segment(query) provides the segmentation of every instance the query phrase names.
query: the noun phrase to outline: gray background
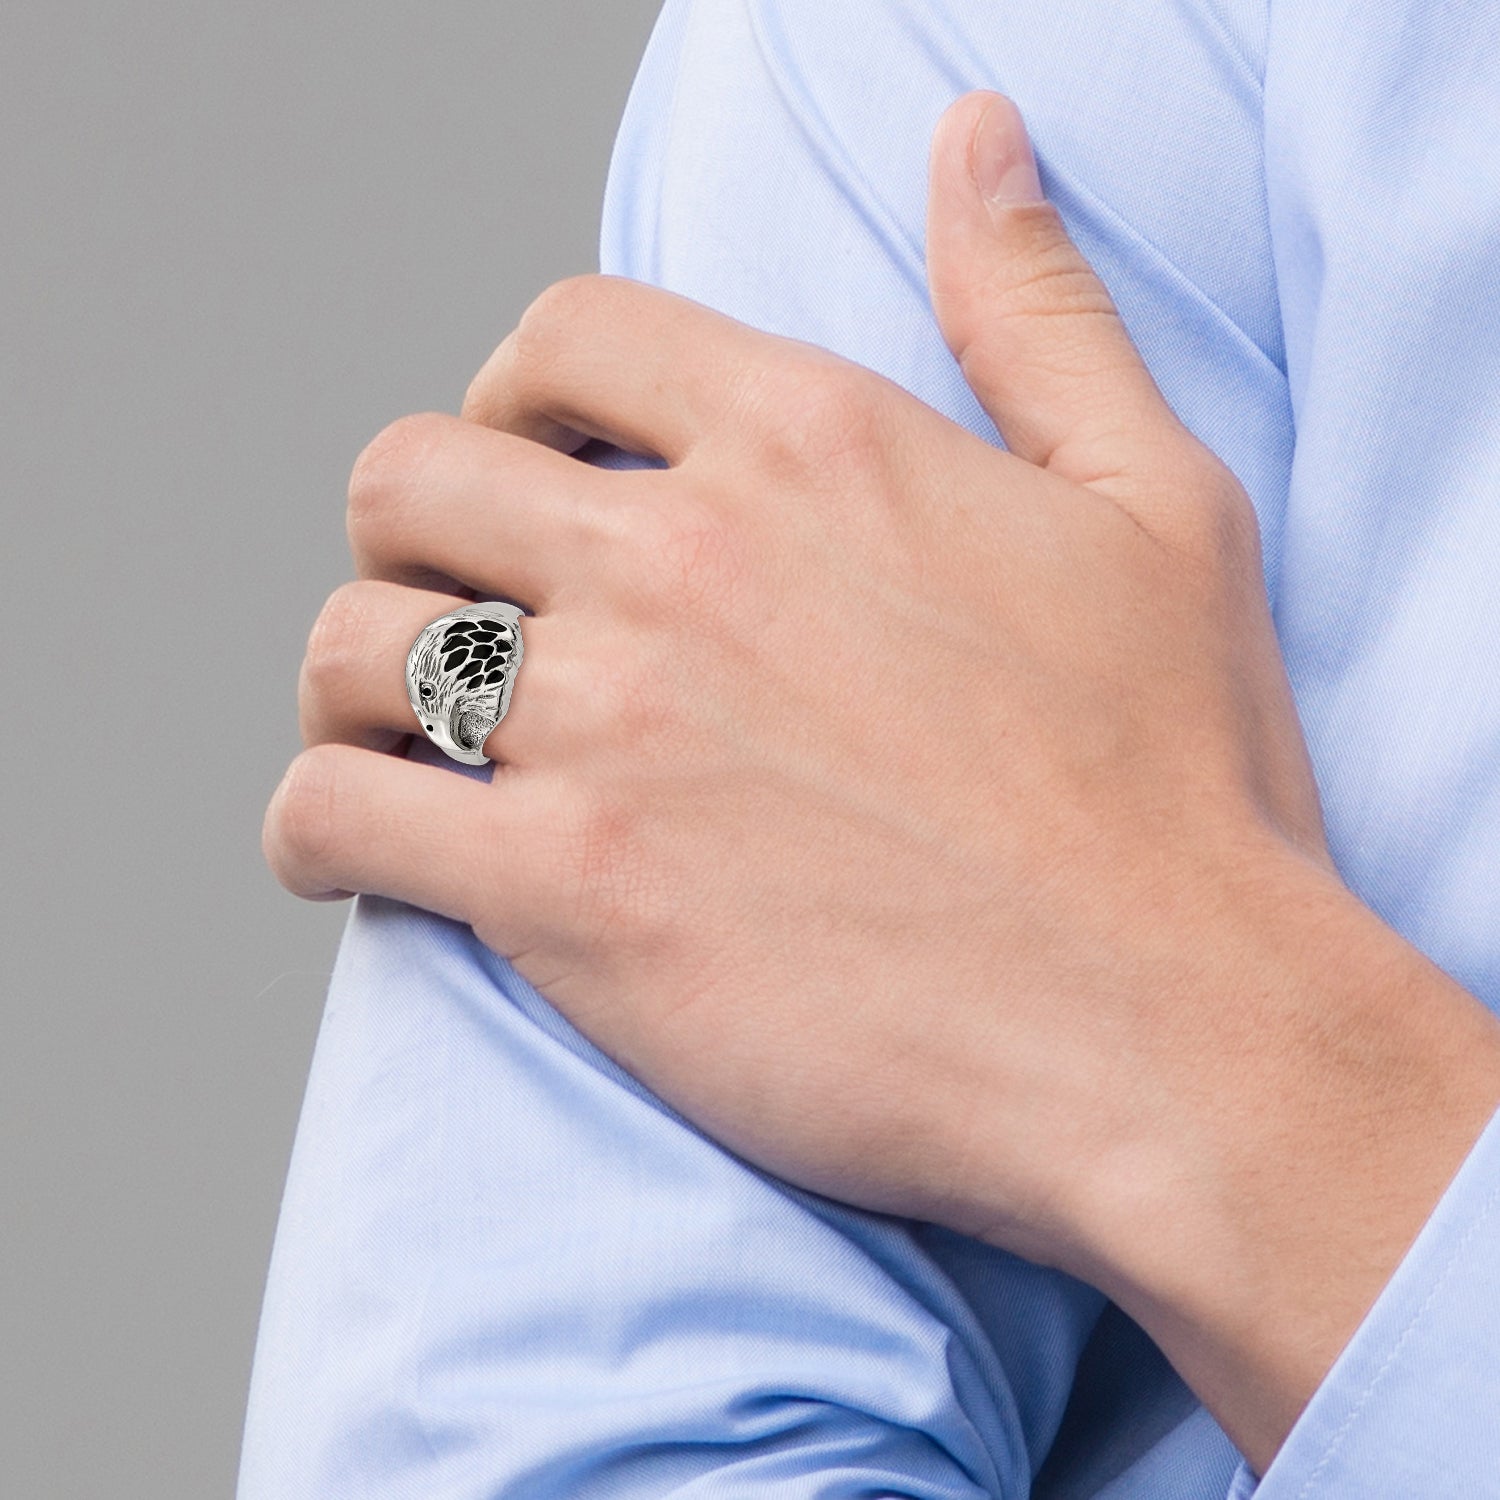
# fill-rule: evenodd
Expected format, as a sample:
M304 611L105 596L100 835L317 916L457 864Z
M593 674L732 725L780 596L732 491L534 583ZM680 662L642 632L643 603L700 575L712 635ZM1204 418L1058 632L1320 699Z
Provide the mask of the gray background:
M349 573L342 512L347 471L366 439L403 411L456 408L469 377L547 281L595 266L598 209L610 145L658 0L268 1L254 5L6 0L0 8L0 494L4 502L3 971L0 975L0 1491L29 1500L191 1500L231 1494L258 1307L296 1114L344 907L302 904L280 890L260 859L260 816L297 742L294 683L307 632L325 596Z

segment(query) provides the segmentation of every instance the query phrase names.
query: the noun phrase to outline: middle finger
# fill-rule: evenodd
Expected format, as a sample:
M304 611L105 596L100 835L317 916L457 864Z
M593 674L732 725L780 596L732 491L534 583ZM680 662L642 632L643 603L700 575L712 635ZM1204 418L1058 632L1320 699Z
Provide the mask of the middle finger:
M363 578L455 591L468 586L484 597L510 600L531 614L543 613L567 590L593 590L607 548L611 521L650 474L608 472L544 446L449 415L433 413L404 418L384 430L359 457L350 480L347 530L358 574Z

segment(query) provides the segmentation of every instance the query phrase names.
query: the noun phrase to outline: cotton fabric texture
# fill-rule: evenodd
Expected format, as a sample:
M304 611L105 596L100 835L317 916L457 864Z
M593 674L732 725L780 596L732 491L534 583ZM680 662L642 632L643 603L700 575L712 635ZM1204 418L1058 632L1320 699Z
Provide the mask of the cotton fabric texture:
M944 107L970 87L996 87L1016 99L1034 136L1044 186L1106 284L1169 402L1249 489L1263 530L1266 583L1343 875L1360 897L1492 1008L1500 1004L1500 10L1472 0L1056 0L668 0L619 134L605 205L602 268L672 288L763 328L819 343L881 372L978 433L998 441L943 345L926 299L922 244L929 135ZM1135 1500L1388 1500L1500 1494L1500 1123L1492 1124L1265 1476L1258 1479L1145 1338L1092 1289L941 1229L853 1210L790 1187L721 1150L601 1055L465 927L382 899L359 897L349 916L316 1050L270 1271L248 1412L239 1500L586 1500L591 1497Z

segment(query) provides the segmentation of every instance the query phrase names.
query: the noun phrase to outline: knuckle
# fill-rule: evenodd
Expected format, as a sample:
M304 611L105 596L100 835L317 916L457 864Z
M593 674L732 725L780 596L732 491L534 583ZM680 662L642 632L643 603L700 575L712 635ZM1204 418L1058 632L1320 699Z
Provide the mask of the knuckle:
M748 566L747 540L731 515L704 501L677 495L670 502L621 508L613 518L615 548L630 560L618 575L628 580L627 587L656 613L692 609L705 603L722 602L737 590Z
M616 670L611 675L611 682L598 684L601 706L613 741L635 755L651 749L673 750L673 738L681 732L681 701L661 689L660 672L653 673L642 663Z
M497 390L503 378L503 372L513 363L516 335L513 331L505 337L470 381L460 406L460 416L462 420L488 425L492 423L496 405Z
M569 676L569 720L588 732L613 740L619 738L619 727L628 715L637 690L632 670L616 658L597 654L572 662Z
M663 672L650 666L645 654L619 636L607 648L570 655L565 663L559 663L545 686L552 715L567 723L570 739L574 744L612 752L623 750L636 757L661 745L681 718L681 703L663 690Z
M640 576L643 569L650 569L668 538L669 528L666 506L643 498L633 503L612 507L598 507L583 518L583 537L601 562L606 563L613 558L613 570L619 574Z
M1236 562L1258 561L1261 542L1258 516L1247 492L1237 481L1231 477L1217 489L1216 513L1219 544L1222 552Z
M659 560L662 580L684 604L713 598L722 601L737 584L745 569L743 549L737 530L728 518L704 512L681 515L665 537Z
M841 458L859 458L874 450L879 422L879 404L871 381L854 367L815 359L788 360L762 373L754 399L759 410L759 430L771 437L772 449L804 471L811 466L821 472Z
M615 798L599 794L581 799L571 823L566 857L580 917L595 937L607 929L615 938L628 937L644 916L642 895L647 864L644 815L639 809Z
M291 763L267 810L263 832L263 853L278 879L289 887L307 886L326 864L336 836L338 817L336 759L325 746L302 751Z
M1196 463L1185 482L1186 492L1195 496L1196 503L1187 508L1180 544L1195 558L1214 576L1243 580L1247 575L1259 579L1261 567L1261 540L1257 513L1244 488L1227 468L1211 457L1206 463Z
M1112 320L1118 315L1114 304L1093 272L1085 263L1056 254L1029 268L1026 273L1006 283L1004 293L996 299L995 310L1000 316L1032 318L1047 317L1057 319L1065 325L1075 320L1104 317Z
M544 369L552 363L569 338L575 325L599 309L601 278L592 274L566 278L551 284L535 298L522 315L512 336L512 352L517 365L523 369Z
M1016 217L1010 242L1011 253L990 270L983 300L988 313L997 316L1042 316L1117 315L1115 304L1093 268L1066 233L1054 205L1041 204Z
M361 643L367 635L369 604L365 589L356 581L339 586L329 597L320 611L310 631L303 663L303 681L309 696L320 697L331 691L337 691L348 679L361 658Z
M401 417L380 431L363 449L352 468L348 489L348 523L351 535L385 511L399 500L413 485L428 455L447 435L454 418L438 413L419 413Z

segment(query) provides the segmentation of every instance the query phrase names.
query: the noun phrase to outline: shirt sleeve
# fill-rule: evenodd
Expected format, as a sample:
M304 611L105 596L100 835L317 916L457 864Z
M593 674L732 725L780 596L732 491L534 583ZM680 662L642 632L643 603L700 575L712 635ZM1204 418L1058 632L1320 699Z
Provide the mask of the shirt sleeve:
M611 1063L466 928L380 898L358 897L343 937L298 1130L256 1348L239 1500L476 1500L480 1497L939 1497L1024 1497L1054 1442L1102 1300L1087 1287L933 1227L866 1214L793 1189L725 1152ZM944 107L968 87L1001 87L1019 100L1037 141L1045 186L1106 281L1165 393L1184 420L1234 468L1264 512L1285 495L1293 438L1263 192L1256 4L1162 7L1157 0L1123 0L1103 15L1093 0L955 0L929 7L879 0L668 0L630 98L606 189L601 268L688 294L759 327L818 343L885 374L955 420L998 442L943 344L926 297L922 242L929 133ZM1075 1434L1082 1460L1048 1494L1182 1500L1225 1491L1235 1459L1200 1409L1177 1421L1179 1394L1148 1423L1133 1409ZM488 774L453 764L419 737L410 753L456 774ZM1195 129L1219 143L1211 159L1194 145Z
M1332 851L1350 888L1490 1009L1500 1013L1500 700L1493 658L1500 540L1500 289L1494 248L1500 241L1500 95L1492 62L1500 45L1500 12L1493 6L1445 8L1399 0L1324 0L1271 7L1265 82L1268 197L1298 438L1295 474L1281 522L1282 580L1277 627L1318 776ZM1235 1500L1371 1500L1500 1496L1500 1122L1492 1121L1260 1481L1242 1469Z
M295 1144L259 1332L240 1476L240 1500L467 1500L514 1495L533 1500L881 1496L958 1500L1025 1496L1032 1464L1027 1426L1048 1377L1066 1394L1071 1322L1090 1294L1003 1256L982 1261L922 1227L848 1209L756 1172L695 1130L594 1048L468 928L382 898L357 897L339 950ZM1004 1336L988 1334L975 1309L987 1307Z
M379 898L360 896L338 953L286 1187L257 1343L240 1477L240 1500L920 1497L920 1500L1021 1500L1054 1437L1072 1386L1073 1369L1102 1303L1088 1287L931 1226L872 1215L803 1192L756 1170L697 1131L590 1044L503 959L464 926ZM935 382L950 410L966 393L934 338L912 227L920 222L927 133L949 85L907 45L909 89L883 125L916 176L900 183L900 214L879 225L855 173L877 166L880 194L892 175L880 164L829 155L844 124L830 120L819 146L809 105L788 98L806 37L777 39L774 8L733 4L669 5L641 68L612 162L604 224L603 269L656 280L771 325ZM409 754L455 774L486 776L448 761L419 736ZM830 24L819 66L843 69L846 57Z
M1232 1500L1410 1500L1414 1497L1462 1496L1469 1500L1500 1496L1500 1118L1498 1113L1482 1134L1398 1269L1301 1415L1262 1480L1243 1464L1230 1491Z

